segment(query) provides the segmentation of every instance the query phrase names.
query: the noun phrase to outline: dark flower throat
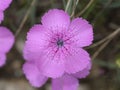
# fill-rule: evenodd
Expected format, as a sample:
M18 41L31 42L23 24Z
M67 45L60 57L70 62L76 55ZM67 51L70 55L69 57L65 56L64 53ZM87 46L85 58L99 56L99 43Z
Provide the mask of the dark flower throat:
M61 45L62 47L64 43L63 40L58 40L57 43L57 45L61 47Z

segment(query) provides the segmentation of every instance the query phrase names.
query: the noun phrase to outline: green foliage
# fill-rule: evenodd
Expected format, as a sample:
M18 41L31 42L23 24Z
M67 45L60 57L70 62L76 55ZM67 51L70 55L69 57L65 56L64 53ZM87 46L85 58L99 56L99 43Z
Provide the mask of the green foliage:
M116 61L115 59L116 62L116 64L120 69L120 55L119 53L116 57Z
M107 62L103 60L98 59L93 62L101 67L105 67L111 69L117 69L118 68L116 64L111 62Z
M116 1L112 3L109 7L112 8L120 8L120 0L116 0Z

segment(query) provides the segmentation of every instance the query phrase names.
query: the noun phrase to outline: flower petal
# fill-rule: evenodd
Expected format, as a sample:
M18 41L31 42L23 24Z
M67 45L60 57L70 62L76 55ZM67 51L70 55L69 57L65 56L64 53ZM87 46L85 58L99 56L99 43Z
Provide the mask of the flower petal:
M13 0L0 0L0 11L3 11L8 8L10 4L12 1Z
M64 60L62 56L61 55L60 49L57 53L54 53L54 49L46 48L48 49L44 50L42 55L41 56L41 61L40 59L38 64L40 65L38 65L40 69L41 69L43 74L48 77L55 78L62 76L64 72L65 68L64 64Z
M75 77L68 75L63 75L62 77L54 79L52 79L52 90L77 90L78 89L78 85L79 85L78 81Z
M37 55L38 57L39 55L43 50L44 46L45 48L47 44L48 45L47 37L48 39L48 37L46 33L47 31L42 25L38 24L39 25L34 25L30 30L27 35L27 42L26 40L23 52L25 54L23 54L25 59L28 60L38 59Z
M48 78L41 74L38 69L34 63L27 62L27 64L26 62L23 66L23 70L26 77L32 85L32 86L36 87L40 87L46 82Z
M71 40L75 41L75 44L80 47L83 47L88 46L92 43L93 39L93 30L92 25L89 24L88 21L84 20L86 19L78 18L74 18L76 19L73 19L70 25L69 32L69 33L71 36L72 37Z
M6 58L5 54L0 53L0 67L1 67L5 64Z
M68 14L62 10L57 9L54 9L50 10L46 13L45 14L42 18L42 21L41 21L43 25L43 26L53 29L57 29L55 28L61 27L68 28L68 27L70 23L70 18Z
M71 74L84 70L87 66L90 60L89 54L84 50L80 48L78 48L72 47L75 49L69 48L69 51L70 55L67 55L66 58L65 67L65 71L70 74Z
M0 25L3 20L4 18L4 13L1 11L0 12Z
M78 72L72 75L78 78L84 78L89 75L91 67L91 63L89 62L88 66L83 70Z
M0 45L1 49L0 47L0 52L5 53L7 53L10 49L12 46L14 42L14 38L13 34L9 31L10 30L5 27L0 27Z

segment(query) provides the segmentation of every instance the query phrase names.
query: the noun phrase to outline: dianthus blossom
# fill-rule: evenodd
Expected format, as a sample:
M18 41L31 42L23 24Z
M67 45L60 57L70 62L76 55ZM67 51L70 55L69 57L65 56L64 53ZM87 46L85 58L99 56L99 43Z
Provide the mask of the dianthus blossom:
M6 10L9 6L12 1L13 0L0 0L0 23L3 21L4 17L4 10Z
M8 28L1 26L0 27L0 67L4 65L6 60L6 55L11 48L14 42L14 36L13 35Z
M30 30L27 35L27 39L25 43L24 49L24 53L23 55L26 61L23 67L24 74L25 74L27 78L33 86L38 87L42 86L47 80L48 78L52 78L52 90L75 90L78 85L78 78L83 78L87 76L91 67L91 63L89 54L83 49L83 47L88 46L92 43L93 37L93 29L89 22L82 18L74 18L74 19L70 21L70 17L67 13L62 10L56 9L52 9L43 15L41 22L43 24L37 24L33 26Z

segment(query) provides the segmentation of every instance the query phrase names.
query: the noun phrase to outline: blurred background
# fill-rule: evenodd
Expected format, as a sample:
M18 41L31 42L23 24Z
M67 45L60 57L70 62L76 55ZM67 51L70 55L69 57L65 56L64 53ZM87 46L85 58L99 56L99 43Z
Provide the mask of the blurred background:
M43 87L39 88L33 88L26 79L23 74L22 70L22 66L24 62L24 60L22 56L22 51L24 43L26 39L26 34L29 30L29 28L35 24L40 23L41 19L41 17L44 13L50 9L55 8L66 10L72 18L77 17L82 17L86 19L93 25L94 29L94 39L93 43L94 44L89 47L85 47L85 48L90 54L92 59L93 65L91 72L91 73L87 78L80 80L80 85L79 90L120 90L120 0L13 0L12 4L11 5L5 12L5 19L2 23L2 25L7 27L10 28L13 33L16 34L16 42L12 49L11 50L7 55L7 63L1 68L0 69L0 90L50 90L50 81L47 82Z

